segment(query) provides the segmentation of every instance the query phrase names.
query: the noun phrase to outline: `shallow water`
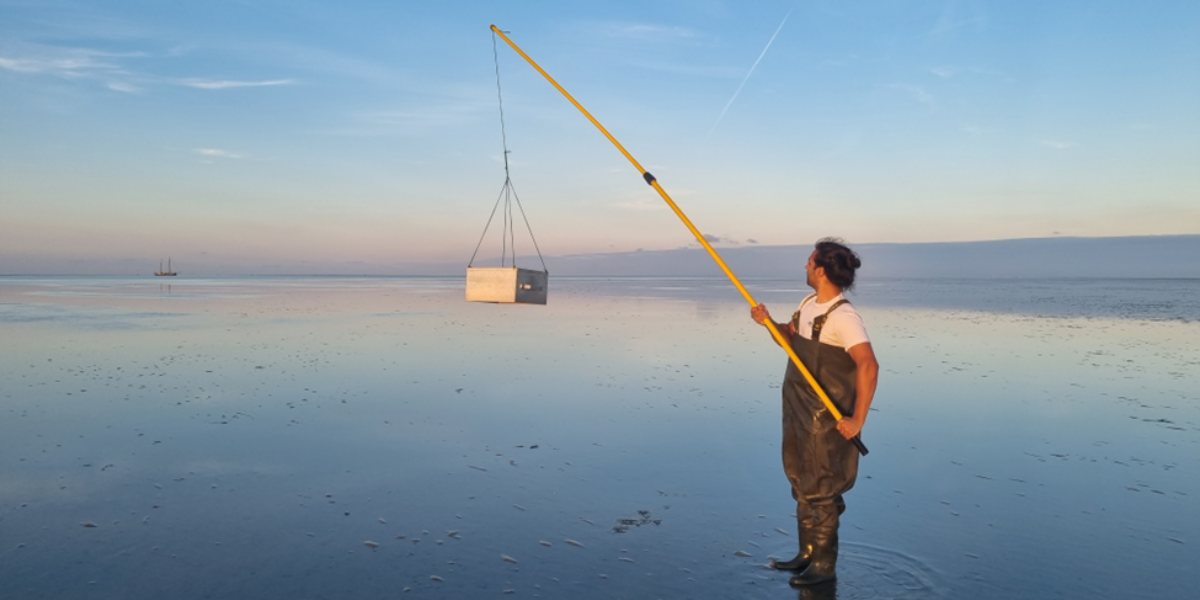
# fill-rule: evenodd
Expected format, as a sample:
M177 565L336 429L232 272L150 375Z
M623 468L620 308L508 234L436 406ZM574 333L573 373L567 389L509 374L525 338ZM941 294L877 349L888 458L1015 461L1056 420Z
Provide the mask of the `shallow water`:
M745 303L725 280L556 279L547 307L465 304L459 278L256 278L214 279L0 278L0 598L341 597L358 593L439 597L503 595L552 598L794 598L785 575L762 568L770 556L789 557L795 550L793 506L779 463L779 384L786 358L748 317ZM882 366L880 389L863 437L870 448L843 519L839 582L805 598L1190 597L1200 584L1200 350L1200 280L952 281L866 281L852 298L867 322ZM748 281L748 287L782 319L806 292L794 281Z

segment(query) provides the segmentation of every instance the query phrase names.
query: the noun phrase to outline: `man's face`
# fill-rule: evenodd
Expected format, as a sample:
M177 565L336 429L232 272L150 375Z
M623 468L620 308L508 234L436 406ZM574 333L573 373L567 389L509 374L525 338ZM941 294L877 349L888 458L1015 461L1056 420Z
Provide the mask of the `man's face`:
M816 267L815 262L816 250L814 250L809 257L805 267L806 273L806 284L816 289L817 283L817 271L818 267Z

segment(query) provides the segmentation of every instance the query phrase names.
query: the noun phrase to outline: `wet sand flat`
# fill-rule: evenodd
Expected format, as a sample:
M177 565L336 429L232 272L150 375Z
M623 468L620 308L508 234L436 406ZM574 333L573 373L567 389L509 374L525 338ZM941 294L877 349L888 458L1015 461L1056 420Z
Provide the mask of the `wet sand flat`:
M796 547L793 507L779 462L779 384L787 358L747 316L747 306L725 280L552 279L547 307L466 303L457 278L179 278L21 278L0 279L0 598L184 598L227 597L333 598L365 593L437 598L503 596L555 598L792 598L786 575L762 568L770 556L790 557ZM1200 280L864 281L850 298L864 315L882 367L879 393L863 436L870 449L844 515L838 585L817 595L837 598L1190 597L1200 582L1200 440ZM794 281L746 282L781 320L807 292Z

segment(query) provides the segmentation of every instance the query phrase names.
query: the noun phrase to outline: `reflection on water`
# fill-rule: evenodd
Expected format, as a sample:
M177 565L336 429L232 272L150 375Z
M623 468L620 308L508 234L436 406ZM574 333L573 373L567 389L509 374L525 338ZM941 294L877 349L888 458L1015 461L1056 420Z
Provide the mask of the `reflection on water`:
M559 279L546 307L464 303L461 278L296 278L180 279L167 286L144 279L0 277L0 597L343 597L355 593L465 598L506 592L533 597L871 598L1186 597L1200 582L1192 567L1200 557L1200 400L1195 382L1200 370L1199 282L867 282L853 299L868 323L883 368L879 395L863 436L872 448L844 516L838 584L798 593L766 561L795 553L793 508L779 463L778 387L786 358L749 319L742 298L723 280ZM750 289L782 316L805 294L793 281L758 281Z

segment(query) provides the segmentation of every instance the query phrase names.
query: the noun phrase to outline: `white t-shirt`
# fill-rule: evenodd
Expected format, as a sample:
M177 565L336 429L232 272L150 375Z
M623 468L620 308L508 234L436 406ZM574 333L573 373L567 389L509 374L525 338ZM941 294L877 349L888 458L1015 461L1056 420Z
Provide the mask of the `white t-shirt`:
M870 341L860 315L850 303L841 305L829 314L821 332L819 342L843 348L848 348ZM827 302L818 304L814 297L806 302L802 302L798 309L800 314L798 320L797 333L806 339L812 340L811 332L814 318L825 314L833 304L844 299L844 295L840 294Z

